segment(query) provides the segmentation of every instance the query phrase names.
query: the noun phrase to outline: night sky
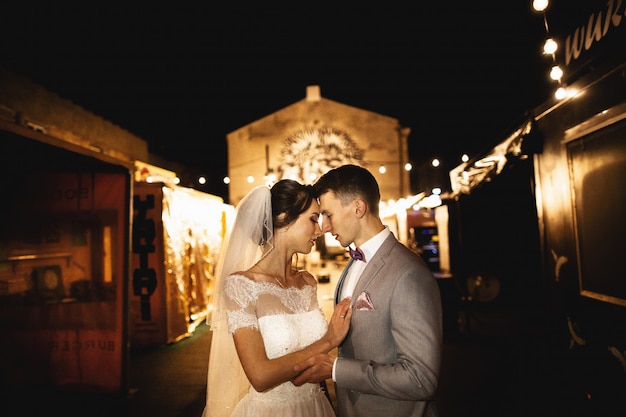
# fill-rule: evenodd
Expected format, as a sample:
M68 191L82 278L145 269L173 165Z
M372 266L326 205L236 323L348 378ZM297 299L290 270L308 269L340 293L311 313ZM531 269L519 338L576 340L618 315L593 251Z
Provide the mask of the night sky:
M533 11L529 0L469 2L456 0L444 2L361 4L353 6L294 4L288 7L263 4L252 10L208 2L181 2L118 7L88 3L81 7L71 7L51 2L42 6L5 6L1 26L2 64L148 141L151 152L206 171L209 176L221 179L226 173L226 134L305 98L307 85L320 85L322 97L399 119L400 125L410 127L409 152L414 162L439 156L455 167L462 152L473 154L493 146L515 129L528 111L545 101L553 92L547 76L551 61L540 53L545 35L543 16Z

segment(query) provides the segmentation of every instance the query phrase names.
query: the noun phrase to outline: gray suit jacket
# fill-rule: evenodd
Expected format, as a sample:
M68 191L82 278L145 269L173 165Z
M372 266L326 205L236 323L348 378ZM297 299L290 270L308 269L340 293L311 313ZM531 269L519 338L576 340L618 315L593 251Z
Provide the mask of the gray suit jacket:
M390 235L366 266L355 288L352 298L353 311L349 333L340 347L335 370L338 417L370 417L437 416L433 398L438 387L442 348L442 317L440 291L435 278L422 259ZM373 308L367 309L356 309L357 299L364 292L369 295ZM342 274L337 291L351 263L352 259Z

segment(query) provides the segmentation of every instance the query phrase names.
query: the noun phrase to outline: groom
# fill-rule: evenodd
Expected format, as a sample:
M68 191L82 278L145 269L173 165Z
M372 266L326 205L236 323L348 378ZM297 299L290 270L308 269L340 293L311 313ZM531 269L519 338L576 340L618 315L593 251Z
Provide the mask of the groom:
M319 382L331 377L335 383L339 417L437 416L434 398L438 385L442 346L442 323L441 300L437 282L423 260L397 240L379 217L380 192L377 181L369 171L356 165L345 165L327 172L314 185L320 204L323 231L331 233L345 248L354 243L359 251L347 265L341 276L336 289L336 302L350 296L353 310L349 334L339 348L337 358L333 361L329 355L316 355L297 365L295 369L301 372L293 381L296 386L306 382Z

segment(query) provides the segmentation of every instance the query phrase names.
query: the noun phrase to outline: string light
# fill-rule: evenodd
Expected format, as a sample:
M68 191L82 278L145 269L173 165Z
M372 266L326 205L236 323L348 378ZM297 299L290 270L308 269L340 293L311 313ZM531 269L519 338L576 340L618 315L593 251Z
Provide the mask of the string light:
M555 92L555 98L561 100L568 97L568 93L562 82L563 71L557 63L556 60L556 52L559 46L557 42L551 37L546 14L546 10L549 5L549 0L533 0L532 5L534 10L542 13L546 32L546 40L543 47L544 54L552 56L553 65L551 67L549 75L551 79L558 82L559 86Z
M555 95L555 97L560 100L565 99L563 98L567 97L567 92L565 88L561 87L560 87L556 90Z
M549 1L547 0L533 0L533 8L537 11L542 12L548 7L549 3Z
M557 49L558 49L558 45L554 39L552 38L547 38L544 44L543 50L545 54L550 55L554 55Z
M554 65L551 70L550 73L550 78L556 81L558 81L562 78L563 74L563 72L559 66L558 65Z

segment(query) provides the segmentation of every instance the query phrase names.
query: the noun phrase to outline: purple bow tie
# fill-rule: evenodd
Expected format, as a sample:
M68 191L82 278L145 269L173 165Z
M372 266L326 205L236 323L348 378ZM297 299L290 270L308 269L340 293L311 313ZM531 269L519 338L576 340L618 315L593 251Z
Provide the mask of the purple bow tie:
M366 262L366 260L363 251L359 248L355 249L349 248L349 252L351 257L356 260L360 260L364 262Z

